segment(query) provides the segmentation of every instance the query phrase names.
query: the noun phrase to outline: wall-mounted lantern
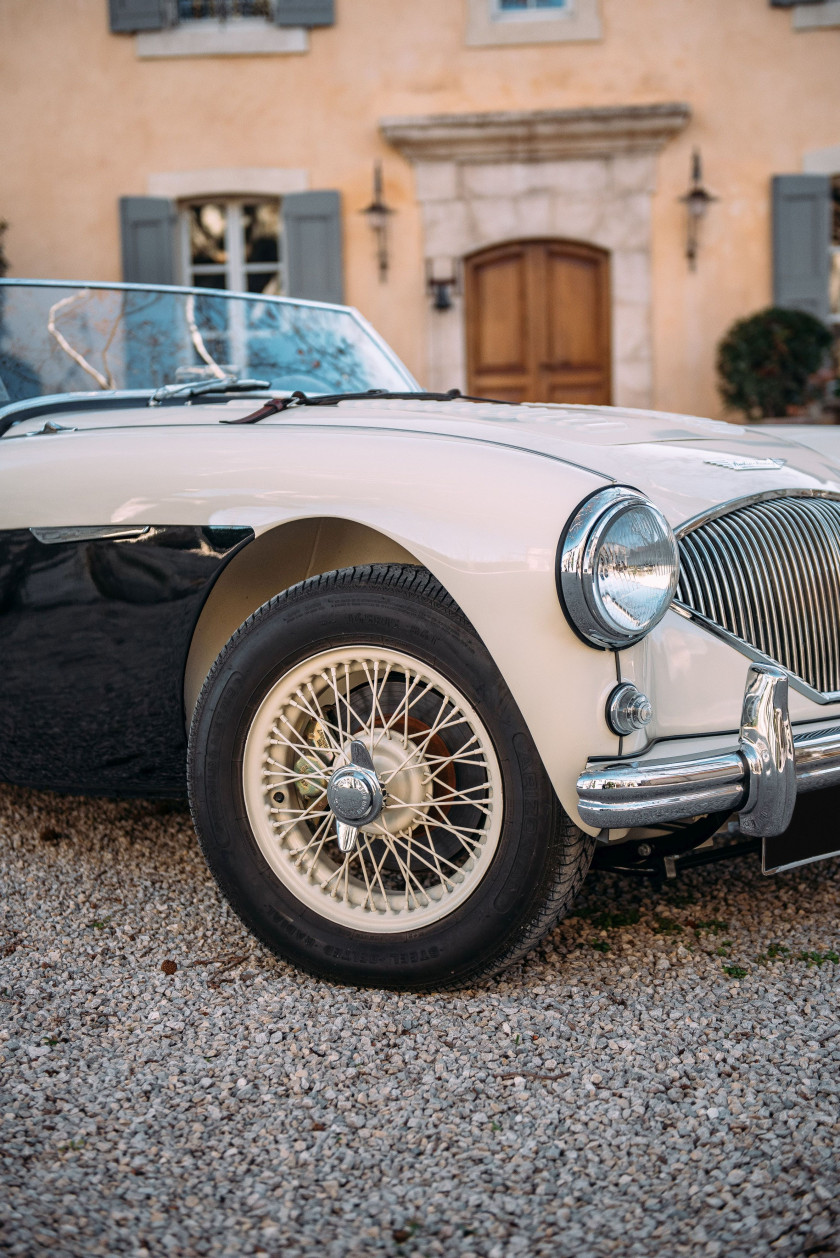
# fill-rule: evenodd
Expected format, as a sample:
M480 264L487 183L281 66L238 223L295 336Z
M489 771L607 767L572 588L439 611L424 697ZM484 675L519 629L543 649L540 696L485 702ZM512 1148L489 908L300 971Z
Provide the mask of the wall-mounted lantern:
M388 219L395 211L385 204L383 194L382 165L378 160L374 165L373 180L373 201L361 212L365 215L376 239L376 250L380 282L386 282L389 266L387 230Z
M432 298L432 309L443 312L451 309L453 296L461 293L460 270L456 260L448 258L427 258L426 263L426 284L427 294Z
M699 242L699 226L711 203L719 199L711 194L702 184L702 161L699 149L694 149L692 156L691 181L688 192L679 199L687 207L687 219L686 256L691 270L695 271Z

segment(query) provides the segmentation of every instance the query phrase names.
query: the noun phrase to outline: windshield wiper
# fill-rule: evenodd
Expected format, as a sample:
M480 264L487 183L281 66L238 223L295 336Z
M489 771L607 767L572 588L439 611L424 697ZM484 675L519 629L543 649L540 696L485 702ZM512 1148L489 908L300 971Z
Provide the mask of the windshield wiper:
M147 406L158 406L169 399L181 396L191 397L212 392L225 392L250 391L271 388L271 381L240 377L233 374L201 381L197 381L162 386L153 392L148 401Z
M268 401L256 411L238 419L222 420L221 422L231 424L250 424L255 423L271 415L301 406L333 406L343 401L358 400L387 400L432 401L444 402L456 400L460 400L500 404L507 404L502 400L464 395L457 389L452 389L444 393L414 391L410 392L396 392L383 389L371 389L366 391L349 392L330 395L321 395L309 396L300 391L296 391L289 396Z

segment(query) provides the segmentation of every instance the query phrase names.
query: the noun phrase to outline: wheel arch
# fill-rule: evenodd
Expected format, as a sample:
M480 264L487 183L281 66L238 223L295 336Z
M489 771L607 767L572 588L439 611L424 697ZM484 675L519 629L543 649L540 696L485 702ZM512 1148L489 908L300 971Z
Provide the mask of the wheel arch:
M317 516L288 521L264 532L232 559L216 581L203 607L191 641L184 677L184 710L189 724L203 683L216 657L235 630L260 606L271 598L308 577L342 568L363 564L392 562L423 565L423 561L387 535L371 527L349 519Z

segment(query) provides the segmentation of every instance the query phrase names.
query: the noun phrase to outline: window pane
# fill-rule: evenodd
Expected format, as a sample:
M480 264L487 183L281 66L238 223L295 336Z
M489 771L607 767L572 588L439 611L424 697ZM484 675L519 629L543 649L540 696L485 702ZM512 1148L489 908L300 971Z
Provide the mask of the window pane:
M246 276L246 290L250 293L260 293L273 296L281 295L278 271L249 271Z
M178 12L179 20L186 21L207 19L220 20L230 17L255 17L270 18L270 0L178 0Z
M503 12L519 12L540 9L561 9L567 7L568 0L498 0L498 9Z
M226 238L227 215L225 206L217 203L207 203L190 207L189 213L190 243L190 254L192 266L209 263L223 264L227 261Z
M193 287L223 290L227 288L226 276L224 272L216 272L214 273L200 273L194 274L192 282Z
M279 259L279 234L280 230L279 207L278 203L259 203L242 205L242 217L244 236L245 263L276 263Z

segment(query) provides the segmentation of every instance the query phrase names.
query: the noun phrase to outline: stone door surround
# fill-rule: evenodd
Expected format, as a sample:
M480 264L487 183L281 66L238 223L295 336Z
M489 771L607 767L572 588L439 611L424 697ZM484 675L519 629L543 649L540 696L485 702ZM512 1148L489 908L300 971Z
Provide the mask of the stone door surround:
M681 103L563 110L506 112L382 119L380 128L385 138L414 164L424 230L424 250L427 259L457 260L492 244L527 238L557 238L600 246L610 252L612 281L613 396L616 406L649 407L652 397L651 290L651 205L655 184L657 152L690 121L690 106ZM427 388L466 387L466 362L463 299L456 297L449 311L427 310Z

